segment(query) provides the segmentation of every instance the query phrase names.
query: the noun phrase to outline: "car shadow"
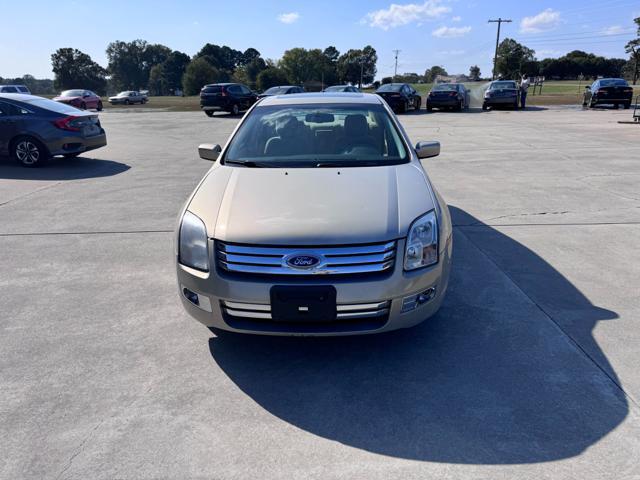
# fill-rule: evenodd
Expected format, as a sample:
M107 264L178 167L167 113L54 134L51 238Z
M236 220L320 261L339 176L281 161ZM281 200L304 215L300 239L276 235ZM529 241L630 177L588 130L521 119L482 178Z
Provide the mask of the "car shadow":
M47 181L58 180L72 180L101 177L113 176L124 172L130 169L129 165L111 160L105 160L81 156L74 158L60 158L56 157L50 160L43 166L36 168L26 168L18 164L15 160L5 157L0 157L0 179L26 180L43 180Z
M454 221L454 266L447 299L438 314L417 327L379 335L335 338L265 337L220 333L208 341L212 359L246 395L268 412L298 428L354 448L398 458L464 464L512 464L546 462L576 456L619 426L628 413L627 401L615 385L615 373L590 333L599 321L616 318L616 313L593 305L569 280L532 250L452 206ZM538 287L540 299L522 291L517 274L513 282L477 245L485 238L499 246L499 251ZM572 334L579 336L579 348L556 326L557 317L573 317ZM586 352L610 372L611 382L582 352Z

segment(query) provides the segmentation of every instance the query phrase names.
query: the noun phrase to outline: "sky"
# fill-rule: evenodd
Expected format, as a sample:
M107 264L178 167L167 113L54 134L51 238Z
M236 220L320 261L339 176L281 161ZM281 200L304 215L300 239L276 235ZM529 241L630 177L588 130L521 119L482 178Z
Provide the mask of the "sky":
M640 16L640 0L568 0L507 2L499 0L381 0L265 1L243 0L227 1L183 0L179 2L152 1L30 0L28 14L20 15L16 11L0 30L0 77L13 77L31 74L38 78L52 78L50 55L59 47L74 47L86 53L106 67L105 49L110 41L142 39L193 55L207 42L243 50L253 46L266 58L279 59L285 50L295 47L322 48L332 45L342 52L370 44L378 51L378 78L394 74L394 50L398 50L398 73L413 72L421 74L432 65L443 65L449 73L468 73L470 65L479 65L484 76L490 75L496 36L496 24L486 22L501 17L513 21L502 25L501 38L510 37L535 50L537 58L557 57L572 50L578 49L606 56L625 58L624 45L635 33L633 18ZM15 8L15 0L0 0L0 11L8 12Z

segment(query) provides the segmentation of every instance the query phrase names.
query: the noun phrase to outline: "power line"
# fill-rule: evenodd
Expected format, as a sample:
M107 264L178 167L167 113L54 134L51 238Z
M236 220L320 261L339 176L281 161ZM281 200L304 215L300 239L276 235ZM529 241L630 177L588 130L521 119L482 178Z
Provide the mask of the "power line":
M499 42L501 26L502 23L511 23L513 20L507 19L498 18L497 20L489 20L488 23L498 23L496 42L494 58L493 67L493 72L492 79L496 79L496 73L497 59Z

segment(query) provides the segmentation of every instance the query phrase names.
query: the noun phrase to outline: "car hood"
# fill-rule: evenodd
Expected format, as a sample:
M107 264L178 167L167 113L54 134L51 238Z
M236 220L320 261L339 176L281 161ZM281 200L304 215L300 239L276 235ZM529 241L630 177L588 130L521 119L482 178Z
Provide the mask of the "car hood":
M406 236L409 227L416 218L434 208L433 196L424 171L415 163L392 166L344 168L284 169L229 167L219 164L211 170L191 200L188 209L204 221L209 236L227 242L279 245L325 245L381 242Z
M69 102L80 99L80 97L79 96L67 97L58 96L53 98L54 101L63 102Z

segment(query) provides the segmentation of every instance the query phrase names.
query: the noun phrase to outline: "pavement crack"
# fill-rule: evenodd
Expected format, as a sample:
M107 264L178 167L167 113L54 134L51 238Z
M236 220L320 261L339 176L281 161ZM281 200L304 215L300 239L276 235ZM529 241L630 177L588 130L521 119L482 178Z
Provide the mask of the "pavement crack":
M497 220L506 218L519 217L533 216L556 215L562 215L573 212L568 211L562 211L540 212L525 213L517 214L512 214L495 217L489 218L487 221Z
M59 480L71 467L75 458L83 452L85 447L87 443L95 433L103 424L105 420L101 420L99 423L94 426L84 438L79 445L71 455L67 461L65 465L58 475L56 476L56 480Z
M60 181L55 183L47 185L19 196L0 203L0 207L1 207L14 202L19 201L30 196L43 191L57 186L64 183Z
M164 233L173 233L174 229L152 229L150 230L132 230L110 231L87 231L65 232L37 232L15 233L0 233L0 237L10 237L33 236L53 236L76 235L102 235L125 234L141 234Z
M606 376L629 401L637 407L640 407L640 403L629 393L623 387L621 383L596 361L596 359L586 351L578 341L573 338L546 309L527 293L509 273L502 269L494 259L486 252L469 236L465 234L462 228L456 229L497 269L534 305L557 329L561 334L567 338L569 342L577 351L582 353L600 372Z

